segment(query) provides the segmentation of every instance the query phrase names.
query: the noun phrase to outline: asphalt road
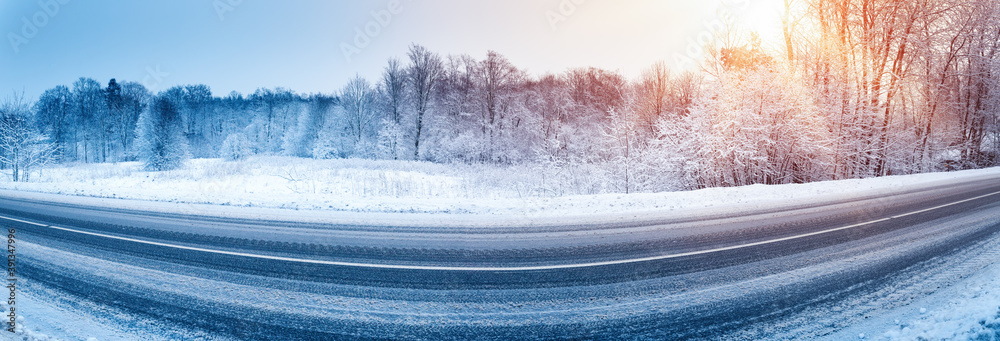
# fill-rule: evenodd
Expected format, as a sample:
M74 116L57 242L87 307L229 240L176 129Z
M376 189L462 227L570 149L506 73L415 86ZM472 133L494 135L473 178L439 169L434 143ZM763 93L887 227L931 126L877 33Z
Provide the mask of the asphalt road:
M0 197L0 224L17 229L22 244L18 255L21 275L39 285L156 320L217 335L246 339L411 338L423 339L644 338L687 339L741 337L788 337L776 325L848 299L862 297L914 278L915 274L948 268L997 249L1000 242L1000 179L978 179L909 192L754 212L734 212L703 217L549 226L510 226L488 229L425 226L327 225L272 221L252 221L122 210L111 207L89 207ZM814 337L829 331L853 316L846 312L839 318L825 316L833 326L817 324Z

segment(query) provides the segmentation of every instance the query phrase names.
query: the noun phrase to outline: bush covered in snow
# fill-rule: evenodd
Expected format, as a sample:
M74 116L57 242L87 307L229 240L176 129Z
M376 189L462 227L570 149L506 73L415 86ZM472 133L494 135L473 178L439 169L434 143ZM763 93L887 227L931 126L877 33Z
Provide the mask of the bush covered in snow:
M343 154L337 146L333 142L329 141L324 141L317 144L313 149L312 153L314 158L319 159L332 159L343 158Z
M220 157L228 161L242 160L250 156L254 155L253 147L250 141L245 134L239 133L232 133L224 141L220 149Z

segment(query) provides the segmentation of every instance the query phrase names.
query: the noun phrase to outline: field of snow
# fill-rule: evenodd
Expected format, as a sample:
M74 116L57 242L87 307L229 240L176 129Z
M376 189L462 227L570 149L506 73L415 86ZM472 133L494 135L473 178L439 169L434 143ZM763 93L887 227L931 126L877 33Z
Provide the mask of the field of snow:
M290 215L296 218L308 216L303 210L334 212L411 213L465 215L493 215L531 217L559 217L630 213L659 212L724 211L734 206L747 210L768 208L780 205L833 201L912 190L959 177L988 177L1000 175L1000 168L966 171L775 186L755 185L736 188L715 188L684 192L644 193L623 194L613 193L552 196L542 189L550 186L530 167L501 167L469 165L445 165L410 161L320 160L285 157L255 157L245 161L229 162L218 159L193 159L183 169L161 172L143 171L139 163L91 164L52 167L43 171L29 182L0 181L0 189L102 198L116 198L188 204L200 211L220 211L229 214L233 209L218 210L217 205L273 209L273 215Z
M505 168L465 165L443 165L425 162L397 161L378 161L355 159L323 160L264 156L241 161L225 161L221 159L194 159L178 170L159 172L144 171L138 162L111 164L81 164L69 166L57 166L43 170L28 183L0 182L2 188L36 192L66 194L96 197L229 205L234 206L310 209L371 212L482 212L475 203L465 204L470 199L481 202L503 199L531 197L537 186L529 168Z

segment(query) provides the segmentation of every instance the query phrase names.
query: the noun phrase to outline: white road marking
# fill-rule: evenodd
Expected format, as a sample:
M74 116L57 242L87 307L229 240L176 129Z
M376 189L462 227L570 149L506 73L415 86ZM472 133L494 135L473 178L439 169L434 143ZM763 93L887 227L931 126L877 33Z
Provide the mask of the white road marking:
M37 223L23 220L13 218L2 216L0 216L0 218L4 219L32 225L46 227L47 225Z
M171 248L232 256L313 264L353 267L406 270L461 271L485 271L506 272L552 270L580 268L637 263L693 256L751 247L798 239L845 230L939 209L983 198L1000 194L999 190L993 193L913 212L856 224L820 231L769 240L712 249L673 254L630 259L584 263L530 266L500 267L427 266L413 265L378 264L319 260L254 254L171 244L85 231L62 227L41 224L0 215L0 219L4 219L63 231L111 239Z
M1000 194L999 192L992 193L976 197L955 202L934 207L913 212L897 215L892 217L893 219L908 216L926 212L946 207L962 203L980 199L998 194Z

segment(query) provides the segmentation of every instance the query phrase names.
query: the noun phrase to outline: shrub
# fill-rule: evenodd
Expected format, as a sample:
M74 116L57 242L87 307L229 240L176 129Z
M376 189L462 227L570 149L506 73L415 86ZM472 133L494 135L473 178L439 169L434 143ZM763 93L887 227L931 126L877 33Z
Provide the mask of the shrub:
M227 136L220 149L220 157L228 161L233 161L242 160L254 154L253 146L245 134L241 133L234 133Z

